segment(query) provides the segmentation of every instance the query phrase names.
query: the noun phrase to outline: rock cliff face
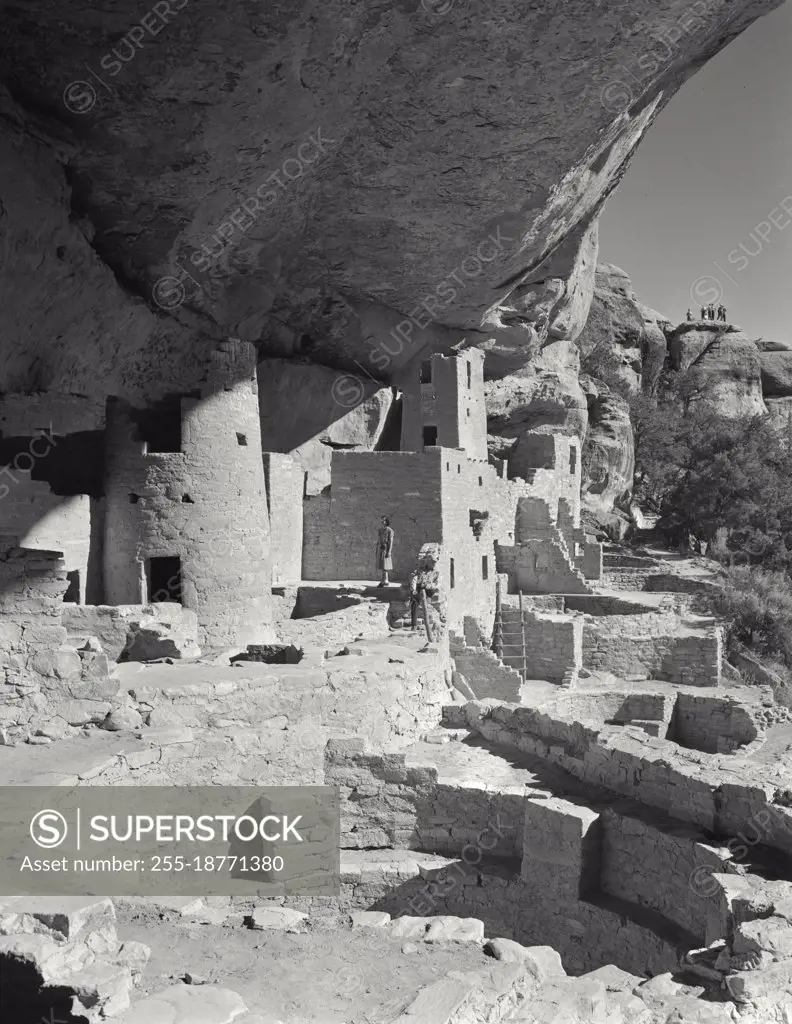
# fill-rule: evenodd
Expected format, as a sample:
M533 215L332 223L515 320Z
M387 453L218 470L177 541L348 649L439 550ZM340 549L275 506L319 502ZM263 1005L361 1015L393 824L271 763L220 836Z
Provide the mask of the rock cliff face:
M614 505L631 491L635 466L633 433L627 403L601 382L583 375L580 382L587 399L588 411L588 430L584 449L582 498L587 508L601 517L610 512Z
M476 12L468 3L403 0L380 5L320 0L220 6L211 0L170 0L145 13L130 0L94 7L71 0L34 0L5 6L1 53L7 87L0 114L3 141L0 189L6 262L0 292L1 390L66 389L93 394L155 394L191 385L212 338L233 335L258 342L263 356L296 357L352 371L358 362L382 382L427 344L438 350L462 340L487 348L490 377L556 360L553 347L575 339L587 316L595 258L594 219L654 117L689 74L779 0L724 0L716 6L679 0L542 0L536 4L497 0Z
M621 385L625 391L653 390L663 366L666 354L666 339L659 322L665 322L658 314L638 302L627 274L619 268L608 264L601 264L596 267L595 287L588 319L577 341L584 367L596 376L599 369Z
M767 410L763 400L762 367L756 343L735 326L715 323L694 322L679 325L669 336L670 368L680 372L693 371L700 375L703 385L694 400L707 405L721 415L731 417L750 415L767 415Z

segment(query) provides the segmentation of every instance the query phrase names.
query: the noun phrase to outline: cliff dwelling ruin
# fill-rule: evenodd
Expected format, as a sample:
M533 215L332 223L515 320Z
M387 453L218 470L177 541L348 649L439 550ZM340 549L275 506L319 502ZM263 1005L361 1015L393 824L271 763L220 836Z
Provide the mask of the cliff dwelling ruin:
M396 3L215 4L208 0L93 8L39 0L4 9L0 210L4 244L0 280L0 807L7 836L25 815L110 800L120 816L190 791L239 793L275 821L281 792L299 800L309 848L291 886L277 875L288 850L286 821L255 881L188 875L180 850L154 849L173 877L114 886L95 851L78 850L87 876L68 883L26 819L23 839L48 868L0 868L0 1021L17 1024L769 1024L792 1022L792 693L749 660L728 659L724 622L709 603L719 575L714 561L665 545L637 508L625 533L635 449L628 415L604 382L581 371L581 359L603 339L605 316L631 318L617 371L634 391L651 394L660 375L750 344L752 383L712 368L709 400L743 403L786 423L786 353L751 341L727 321L672 324L638 303L624 272L598 261L597 218L655 117L690 74L776 3L746 0L512 4ZM606 86L645 52L641 25L681 24L672 57L635 81L630 99L615 107Z

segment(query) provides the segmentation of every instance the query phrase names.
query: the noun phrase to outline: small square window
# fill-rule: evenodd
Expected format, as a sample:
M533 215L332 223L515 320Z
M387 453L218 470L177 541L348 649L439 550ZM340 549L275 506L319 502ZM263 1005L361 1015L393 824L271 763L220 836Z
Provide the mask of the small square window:
M236 432L237 442L239 446L247 446L248 443L246 435L244 433Z

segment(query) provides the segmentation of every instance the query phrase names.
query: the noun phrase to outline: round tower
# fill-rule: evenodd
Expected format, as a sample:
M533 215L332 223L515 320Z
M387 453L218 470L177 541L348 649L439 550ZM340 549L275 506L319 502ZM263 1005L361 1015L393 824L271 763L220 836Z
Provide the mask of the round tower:
M271 582L268 513L260 434L255 347L232 338L218 345L199 391L163 402L153 409L138 410L117 399L108 400L106 438L105 596L109 604L143 604L161 600L176 600L197 613L200 645L208 647L237 646L271 640Z

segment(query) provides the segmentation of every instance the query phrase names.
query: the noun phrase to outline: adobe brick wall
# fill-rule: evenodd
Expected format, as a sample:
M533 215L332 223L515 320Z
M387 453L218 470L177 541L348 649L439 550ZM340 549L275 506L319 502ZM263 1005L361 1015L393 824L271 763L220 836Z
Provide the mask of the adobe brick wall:
M221 343L214 355L199 399L182 399L182 451L177 453L145 454L145 445L138 437L131 410L118 400L107 403L107 478L105 566L105 597L107 604L140 604L148 601L145 573L146 559L157 556L181 557L182 603L197 613L201 646L220 647L266 641L271 637L271 583L268 518L257 399L254 346L234 339ZM247 445L238 442L237 433L245 435Z
M270 538L273 584L294 583L302 579L303 542L303 506L306 473L298 461L285 454L265 452L263 458L270 526Z

